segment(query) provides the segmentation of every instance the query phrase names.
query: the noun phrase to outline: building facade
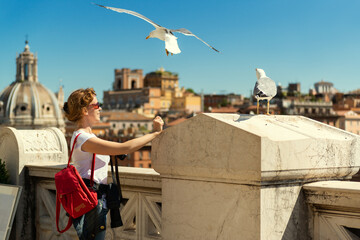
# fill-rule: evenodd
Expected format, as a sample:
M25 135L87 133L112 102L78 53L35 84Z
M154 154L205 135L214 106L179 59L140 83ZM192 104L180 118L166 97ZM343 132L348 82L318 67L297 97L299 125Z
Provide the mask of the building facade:
M331 102L321 102L301 101L291 101L291 103L289 104L283 104L284 109L284 113L287 115L300 115L319 121L327 124L332 126L339 127L339 122L340 116L338 116L336 112L333 109L333 103Z
M360 135L360 115L356 113L353 111L337 111L337 113L340 117L341 116L339 120L339 128L352 133Z
M128 68L124 68L120 69L115 69L114 73L115 77L114 81L113 88L116 92L118 90L131 89L138 89L143 88L143 70L141 69L136 69L132 70Z

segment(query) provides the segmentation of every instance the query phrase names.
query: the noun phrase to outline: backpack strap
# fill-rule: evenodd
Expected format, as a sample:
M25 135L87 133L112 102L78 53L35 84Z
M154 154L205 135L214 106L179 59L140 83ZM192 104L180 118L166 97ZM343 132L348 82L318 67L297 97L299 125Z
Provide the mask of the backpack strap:
M56 225L58 232L63 233L67 231L71 226L73 221L71 220L73 220L71 216L69 216L69 219L66 227L62 230L59 229L59 225L60 209L60 196L57 192L56 201Z
M68 163L67 167L69 167L71 159L75 144L77 140L77 139L81 133L79 133L75 138L73 144L69 157Z
M90 185L92 188L93 186L94 182L93 178L94 180L94 175L95 161L96 154L94 153L93 152L93 157L91 170Z
M119 176L118 167L118 162L116 158L115 159L115 165L116 169L115 167L116 178L118 185L119 194L120 198L120 201L124 200L123 199L121 188ZM126 156L125 154L125 156L124 159Z

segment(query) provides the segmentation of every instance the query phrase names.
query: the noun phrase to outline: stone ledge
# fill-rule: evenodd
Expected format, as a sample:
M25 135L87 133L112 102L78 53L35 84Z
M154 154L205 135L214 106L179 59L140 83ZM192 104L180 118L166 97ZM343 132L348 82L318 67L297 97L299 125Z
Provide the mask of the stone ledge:
M340 181L323 181L319 182L316 182L303 185L303 188L305 192L307 204L308 203L312 205L318 210L334 210L348 212L360 212L360 182Z
M121 185L127 187L125 186L148 188L154 188L161 189L161 179L159 173L152 169L137 168L129 167L119 167L119 174ZM32 177L49 178L53 179L56 173L62 169L66 167L66 164L43 163L39 164L30 164L25 166L29 169L29 175ZM108 179L112 180L111 179L111 171L109 166L108 173Z

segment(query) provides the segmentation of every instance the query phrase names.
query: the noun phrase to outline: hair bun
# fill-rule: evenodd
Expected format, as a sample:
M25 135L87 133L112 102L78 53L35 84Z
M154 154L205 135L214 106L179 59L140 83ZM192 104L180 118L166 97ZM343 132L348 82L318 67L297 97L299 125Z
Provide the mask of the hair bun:
M64 110L66 114L70 114L69 113L68 103L66 102L65 102L63 107L63 111Z

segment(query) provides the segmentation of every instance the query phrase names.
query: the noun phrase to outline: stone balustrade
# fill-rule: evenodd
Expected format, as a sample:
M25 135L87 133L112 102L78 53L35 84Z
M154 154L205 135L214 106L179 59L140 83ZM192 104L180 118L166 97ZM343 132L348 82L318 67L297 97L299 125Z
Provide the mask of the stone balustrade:
M120 179L123 196L127 201L125 205L121 207L121 214L124 225L123 227L111 229L110 224L109 220L106 235L107 240L117 239L128 240L148 240L161 239L161 211L162 207L161 192L161 180L159 174L152 169L119 167ZM33 221L26 223L34 226L36 230L36 239L77 239L75 230L72 226L66 233L59 234L56 229L55 219L56 191L54 181L54 175L67 165L53 165L33 164L26 166L28 173L26 181L30 182L29 186L27 199L34 203ZM62 209L60 220L60 228L62 229L66 226L68 218ZM109 179L111 179L111 170L109 173ZM33 239L24 237L23 239ZM110 212L108 218L110 221Z
M311 209L310 220L310 227L313 233L312 236L313 240L319 240L360 239L360 182L338 181L322 181L305 184L303 187L305 195L305 200Z

